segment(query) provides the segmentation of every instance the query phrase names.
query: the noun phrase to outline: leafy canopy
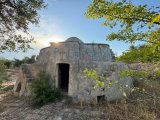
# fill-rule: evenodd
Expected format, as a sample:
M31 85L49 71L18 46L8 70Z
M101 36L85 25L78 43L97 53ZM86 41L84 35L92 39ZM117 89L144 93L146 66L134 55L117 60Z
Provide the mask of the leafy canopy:
M20 31L22 31L28 35L28 25L31 24L29 23L37 25L39 21L38 10L45 7L45 4L43 0L0 0L0 52L7 51L14 51L21 50L26 51L30 46L29 44L34 41L32 37L28 38L29 37L23 37L22 35L18 34L16 34Z
M132 45L129 50L122 53L123 54L116 58L117 61L122 61L128 63L141 62L145 63L150 62L159 62L160 60L160 54L159 50L155 50L153 53L153 46L149 45L145 45L135 46Z
M14 67L19 67L23 64L31 64L35 62L36 61L36 57L37 56L33 55L30 57L25 57L21 60L17 59L14 59L13 63L14 61Z
M108 35L107 38L109 40L116 40L123 41L131 43L138 41L145 41L147 42L156 45L153 47L157 47L160 46L160 7L158 6L153 6L149 8L146 4L144 5L134 5L131 0L120 0L120 2L115 2L112 0L93 0L93 3L89 5L87 10L85 13L86 17L94 19L105 18L104 25L109 27L112 28L118 25L121 27L118 31L119 32L114 32Z

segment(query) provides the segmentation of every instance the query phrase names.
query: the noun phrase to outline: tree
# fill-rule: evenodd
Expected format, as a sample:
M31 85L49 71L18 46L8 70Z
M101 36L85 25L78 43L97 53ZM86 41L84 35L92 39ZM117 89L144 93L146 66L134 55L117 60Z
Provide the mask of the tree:
M118 61L126 62L126 63L141 62L147 63L148 62L159 62L160 60L160 52L158 51L152 52L152 48L153 50L152 46L148 45L142 45L138 46L131 46L128 51L123 52L122 55L119 56L115 59Z
M21 50L26 51L29 47L30 49L30 43L32 43L34 41L32 37L25 37L19 34L16 34L20 31L22 31L28 35L28 25L31 24L29 23L37 25L39 21L38 10L45 7L45 4L43 0L0 0L0 52L7 51L14 51Z
M31 64L35 62L35 57L37 56L33 55L30 57L24 57L22 61L22 63L24 63Z
M5 81L6 79L7 81L7 74L5 69L6 69L5 63L5 59L1 58L0 59L0 89L1 87L1 83Z
M31 57L25 57L21 60L17 59L14 59L14 67L19 67L23 64L31 64L37 61L36 60L35 57L36 59L36 55L32 55Z
M18 59L14 59L14 67L20 67L21 64L23 64L23 61Z
M115 2L112 0L93 0L93 3L89 5L87 10L85 13L86 17L94 19L105 18L104 25L109 27L112 28L119 25L120 29L119 28L118 32L114 32L108 35L107 38L109 40L114 40L123 41L131 43L133 43L137 41L144 41L150 44L152 44L154 49L158 48L160 45L160 7L158 6L154 6L150 8L145 4L146 5L134 5L131 0L122 0L119 2ZM134 29L136 26L136 30Z

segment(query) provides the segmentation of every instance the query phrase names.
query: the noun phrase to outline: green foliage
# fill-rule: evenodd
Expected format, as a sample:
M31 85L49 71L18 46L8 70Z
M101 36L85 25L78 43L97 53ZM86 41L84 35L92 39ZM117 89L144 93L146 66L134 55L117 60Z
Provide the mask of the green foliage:
M6 70L5 71L6 68L4 59L0 59L0 85L1 87L1 83L7 80L8 78Z
M134 87L133 87L132 91L136 91L136 90L140 91L140 90L144 91L143 87L142 87L147 80L155 80L160 79L160 66L156 68L158 69L154 71L152 69L142 70L132 70L126 69L128 70L122 70L118 72L121 79L125 78L126 77L132 77ZM99 75L95 70L90 70L86 68L83 72L85 73L85 76L90 78L96 82L94 88L94 89L108 87L106 88L110 88L113 85L118 83L118 80L112 80L114 81L109 80L109 76L106 77L106 76ZM119 84L119 90L123 92L123 96L125 97L127 96L125 92L123 91L122 84ZM125 85L126 88L128 88L128 85ZM107 83L106 87L105 84L105 83ZM141 87L143 88L140 88Z
M138 87L140 83L141 82L147 79L149 75L149 73L145 71L135 70L122 70L124 71L119 71L119 74L121 78L124 78L129 76L132 77L134 87Z
M34 63L35 61L35 57L37 56L33 55L30 57L25 57L21 60L17 59L14 59L14 65L15 67L19 67L20 65L25 63L30 64Z
M7 69L9 69L12 63L13 62L9 60L5 60L4 66L5 65Z
M133 81L133 83L134 87L138 87L139 85L140 84L141 84L147 80L155 80L160 79L160 70L158 67L158 69L154 71L150 69L144 70L127 70L119 71L119 74L121 78L127 77L128 76L132 77Z
M14 59L14 67L19 67L22 63L23 65L23 61L22 61L18 59Z
M0 67L4 68L8 69L11 65L12 61L4 58L0 58L1 65L2 64L4 64ZM6 67L4 67L4 66L5 66Z
M33 55L30 57L25 57L22 59L22 63L25 63L30 64L35 62L35 57L37 56Z
M156 75L155 74L156 78L160 79L160 70L159 70L155 73Z
M14 85L9 85L11 86L4 87L0 87L0 93L3 92L5 92L13 89Z
M90 70L86 68L85 68L83 72L84 72L85 76L91 78L93 80L95 80L96 84L95 83L94 89L96 89L100 87L100 88L104 88L105 87L104 84L105 82L109 83L107 85L107 88L110 88L113 84L117 84L119 82L116 80L113 81L109 80L109 75L107 73L104 75L99 75L96 70L91 70L93 69Z
M39 105L43 105L47 103L55 100L63 98L62 97L62 95L60 91L51 85L50 80L50 76L48 75L44 72L40 72L37 79L33 80L32 85L31 83L31 88L33 93L33 97L35 102L35 104Z
M108 89L111 88L112 85L117 84L118 84L118 80L110 80L108 75L99 75L96 70L90 70L86 68L85 68L83 72L84 72L85 76L92 79L93 80L95 80L96 84L95 82L94 89L107 87ZM122 84L119 85L119 89L122 93L123 90L122 89ZM126 93L124 92L123 91L123 96L126 97ZM105 83L106 81L107 85L105 87ZM127 85L126 87L128 87Z
M42 8L44 8L45 7L44 0L1 0L0 3L0 41L0 52L9 51L14 51L21 50L26 51L29 47L30 49L30 43L32 43L34 41L32 37L28 37L28 29L29 24L33 24L37 25L39 21L38 11ZM22 31L24 35L26 32L27 37L25 37L17 33L21 33Z
M138 80L140 78L144 79L142 78L147 78L148 74L148 73L144 71L134 70L125 70L118 72L120 73L120 77L123 78L129 76L130 76L135 79L137 79L138 76Z
M149 45L143 45L139 46L136 46L138 47L132 46L131 46L129 50L125 52L123 52L121 56L117 57L117 59L115 60L124 62L128 63L139 62L145 62L143 63L150 62L156 62L160 61L160 52L159 50L153 51L152 49L153 47Z
M5 65L5 61L2 59L0 59L0 70L1 72L0 73L3 73L5 70L6 66Z
M118 32L114 32L108 35L107 38L109 40L114 40L123 41L131 43L138 41L145 41L151 44L152 44L153 51L154 50L160 46L160 40L159 42L160 36L160 26L159 28L160 22L160 8L157 2L157 6L152 6L150 9L146 4L142 5L134 5L131 0L122 0L119 2L115 2L112 0L93 0L93 3L89 5L87 10L85 14L87 18L97 19L101 18L105 18L103 25L111 28L119 26L119 28ZM135 28L137 28L136 30L135 32Z
M99 87L104 87L104 80L106 80L108 79L99 75L98 74L95 70L90 70L86 68L86 70L85 68L83 72L85 73L86 77L88 77L94 80L95 80L96 84L95 83L94 89L98 88Z

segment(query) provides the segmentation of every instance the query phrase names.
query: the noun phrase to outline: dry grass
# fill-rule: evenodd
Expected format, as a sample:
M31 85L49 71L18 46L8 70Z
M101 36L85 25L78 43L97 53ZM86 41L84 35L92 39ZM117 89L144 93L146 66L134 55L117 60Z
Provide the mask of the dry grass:
M160 80L159 79L155 80L146 80L139 82L136 87L139 88L133 92L132 93L129 97L124 99L112 102L108 102L100 105L94 104L89 104L89 105L84 103L74 104L74 107L82 108L91 108L93 107L98 109L96 110L102 111L102 113L107 115L108 116L108 120L160 120ZM69 98L66 104L70 104L73 105L71 99ZM0 106L0 112L2 112L4 111L4 107ZM97 114L97 120L99 118ZM0 97L1 99L1 95Z
M160 120L160 78L152 79L153 77L152 75L151 79L147 80L138 80L138 83L136 87L136 90L133 92L131 94L128 98L121 100L118 102L111 103L107 103L106 110L105 108L105 113L108 114L109 120ZM153 65L146 66L145 64L145 70L150 70L152 71L153 73L153 69L151 70L151 68ZM158 67L159 69L160 65L159 67L156 63L154 67L154 68ZM139 70L138 68L137 70Z
M108 103L106 107L106 111L105 111L108 115L110 120L160 120L160 81L156 80L146 80L148 81L144 81L143 84L140 84L139 87L145 89L145 91L144 91L140 89L133 92L129 98L121 100L117 103Z
M5 108L2 104L0 107L0 113L1 113L5 111Z
M160 80L146 80L142 82L136 87L140 88L136 90L127 98L122 99L117 101L107 102L100 104L91 104L83 103L83 106L81 102L75 105L78 107L84 109L92 107L97 108L97 110L101 111L108 116L109 119L107 120L160 120ZM97 116L98 118L98 115Z

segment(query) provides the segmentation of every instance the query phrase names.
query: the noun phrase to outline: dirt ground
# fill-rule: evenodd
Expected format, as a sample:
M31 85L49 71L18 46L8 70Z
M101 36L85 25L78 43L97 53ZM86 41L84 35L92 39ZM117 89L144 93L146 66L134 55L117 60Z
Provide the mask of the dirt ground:
M99 107L83 107L76 105L72 105L67 102L64 100L58 102L50 103L41 107L37 107L33 106L32 102L23 98L15 97L11 91L9 91L5 93L0 95L1 96L0 103L0 120L107 120L107 114L102 111L104 110Z
M26 98L18 97L14 95L12 90L7 91L9 90L8 89L7 87L15 85L16 79L13 79L14 75L14 74L11 76L13 80L12 80L2 83L2 87L7 89L6 91L0 91L0 120L107 120L107 114L102 110L100 106L86 106L88 107L84 106L84 107L79 104L75 104L77 105L71 103L70 99L63 99L63 100L51 103L48 104L41 107L37 107L33 105L32 101ZM14 88L9 88L9 89L13 89Z
M143 88L146 90L143 92L139 90L134 92L133 92L131 96L126 100L115 104L115 103L99 105L85 105L81 106L81 104L73 104L70 99L66 98L60 101L50 103L41 107L37 107L33 105L32 101L26 98L18 97L14 96L12 90L8 91L0 92L0 120L160 120L160 83L159 79L157 80L148 80L143 82L139 82L139 88ZM1 85L6 87L11 86L15 84L15 81L9 81Z

